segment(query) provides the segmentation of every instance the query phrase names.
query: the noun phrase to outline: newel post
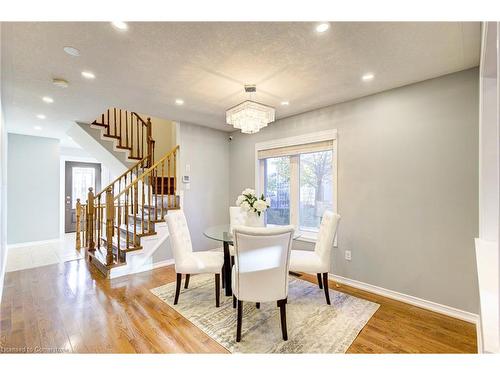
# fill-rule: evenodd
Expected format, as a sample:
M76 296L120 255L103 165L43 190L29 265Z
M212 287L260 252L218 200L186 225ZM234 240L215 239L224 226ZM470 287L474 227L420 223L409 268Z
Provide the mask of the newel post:
M88 211L87 216L87 226L88 246L88 250L95 250L94 226L94 215L95 211L94 206L94 197L93 188L89 186L89 191L88 195L87 206Z
M79 197L77 200L76 207L76 250L80 250L81 248L81 212L82 210L81 205Z
M109 266L113 264L113 242L112 244L113 237L114 227L113 229L114 221L114 200L112 187L108 187L106 191L106 243L107 247L106 260L106 264Z

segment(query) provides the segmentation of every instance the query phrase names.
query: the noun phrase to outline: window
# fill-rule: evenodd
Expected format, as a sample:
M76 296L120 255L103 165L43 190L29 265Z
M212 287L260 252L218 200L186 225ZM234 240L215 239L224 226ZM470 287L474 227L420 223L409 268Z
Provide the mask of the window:
M257 168L256 173L258 191L271 199L271 204L266 213L267 224L276 225L284 225L291 224L297 226L302 233L304 237L314 239L319 227L324 210L336 210L336 132L329 131L312 134L300 137L288 138L276 141L260 143L256 145Z
M84 167L72 167L72 208L75 209L77 200L78 198L82 202L86 202L88 192L88 188L91 187L95 190L95 168L91 167L90 168Z

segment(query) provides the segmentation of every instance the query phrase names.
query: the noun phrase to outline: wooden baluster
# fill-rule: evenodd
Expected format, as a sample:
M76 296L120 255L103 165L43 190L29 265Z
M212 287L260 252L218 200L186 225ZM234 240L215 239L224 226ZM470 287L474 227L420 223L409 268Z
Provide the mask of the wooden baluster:
M121 256L121 227L122 219L121 202L121 197L118 198L117 207L117 222L116 226L117 240L117 261L120 262Z
M113 264L113 234L114 212L114 202L112 189L110 186L106 191L106 241L107 245L106 260L106 264L109 266Z
M80 251L81 247L81 239L80 235L81 227L81 211L82 209L79 197L77 200L76 207L76 250Z
M178 208L177 207L177 203L176 186L176 176L177 178L176 169L176 151L177 153L176 149L173 154L174 161L173 162L173 170L174 168L173 175L174 180L173 185L173 191L174 207Z
M110 112L108 108L107 113L107 135L110 135Z
M119 109L119 146L122 147L122 115L122 111L123 110Z
M129 233L129 203L128 205L129 197L129 191L128 189L125 193L125 206L124 208L125 212L125 216L124 221L125 219L126 235L126 246L125 248L126 250L130 248Z
M142 158L144 157L144 125L141 120L140 131L141 129L141 153L139 157Z
M157 221L158 219L159 208L158 203L158 175L157 166L155 169L154 167L153 174L154 187L153 196L154 197L155 209L154 220Z
M171 161L170 156L168 156L167 161L167 207L170 208L171 208L171 202L170 185L171 169L171 165L170 167Z
M97 197L97 240L97 248L100 249L100 245L102 236L101 229L102 218L101 201L101 195L100 193Z
M130 115L130 125L131 141L130 148L131 146L130 155L133 156L134 152L134 144L133 140L134 138L133 125L133 121L132 112Z
M89 188L88 197L88 212L87 219L88 227L87 225L88 245L88 249L91 250L95 250L94 227L94 197L93 188L91 187Z
M113 108L113 119L114 127L113 125L114 130L114 134L112 135L117 136L117 130L116 113L116 108Z
M164 159L161 163L161 210L160 208L161 213L160 215L162 216L159 218L163 220L164 216L163 212L164 200Z
M148 233L152 232L151 231L151 205L152 207L151 201L152 181L151 177L151 173L150 173L146 176L148 182L147 191L148 211L148 226L147 224L148 229Z
M153 164L154 158L152 144L152 129L151 118L149 117L148 116L146 125L147 135L147 151L149 158L149 166L150 168Z
M141 190L142 196L141 204L142 208L141 213L141 233L143 234L145 233L144 228L144 223L145 215L144 211L145 193L145 188L144 190L145 184L144 177L139 181L142 181L142 186Z
M128 126L128 111L125 111L125 146L128 147L129 147L129 138L128 133L129 135Z
M138 213L138 182L137 182L133 185L134 189L134 203L133 201L134 207L134 220L133 237L134 247L136 246L137 242L137 222L136 224Z
M136 141L137 145L137 152L136 156L139 157L140 153L140 131L139 127L138 118L136 118L136 127L137 137Z
M88 246L87 243L86 228L87 222L87 218L86 214L87 210L87 205L85 204L86 205L82 205L82 218L83 216L82 224L83 222L82 229L82 242L86 248Z
M101 124L105 124L105 116L103 112L101 120Z

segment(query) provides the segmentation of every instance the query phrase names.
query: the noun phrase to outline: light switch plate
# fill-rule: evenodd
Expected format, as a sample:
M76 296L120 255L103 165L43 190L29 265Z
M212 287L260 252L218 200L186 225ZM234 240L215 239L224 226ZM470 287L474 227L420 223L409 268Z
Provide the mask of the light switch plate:
M351 256L351 252L350 250L346 250L345 253L345 260L351 261L352 257Z

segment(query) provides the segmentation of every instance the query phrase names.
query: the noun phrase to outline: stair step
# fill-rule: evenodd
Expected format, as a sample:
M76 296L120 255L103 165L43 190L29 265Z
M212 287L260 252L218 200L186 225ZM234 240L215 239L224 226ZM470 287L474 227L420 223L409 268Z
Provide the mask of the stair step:
M86 252L88 256L89 263L95 266L98 270L102 274L107 278L111 269L115 267L123 266L127 263L125 261L121 262L117 262L115 256L112 265L106 265L106 249L100 248L102 249L95 249L91 250L87 249Z
M108 134L110 135L106 134L103 134L104 137L116 139L120 139L120 138L119 136Z

